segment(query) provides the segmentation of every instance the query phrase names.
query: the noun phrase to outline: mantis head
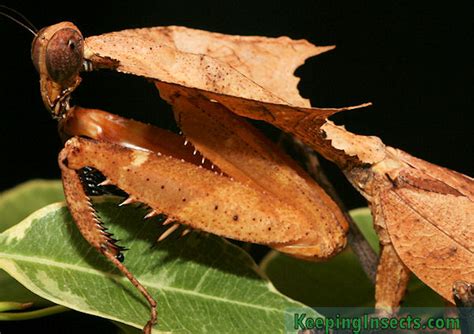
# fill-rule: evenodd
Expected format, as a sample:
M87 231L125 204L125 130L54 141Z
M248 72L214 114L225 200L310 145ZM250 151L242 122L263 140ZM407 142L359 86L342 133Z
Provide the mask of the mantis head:
M84 63L84 40L82 35L78 28L70 22L62 22L57 24L41 29L36 35L32 43L31 56L34 64L40 76L40 88L43 102L54 118L62 118L69 108L70 93L78 86L81 80L79 75Z

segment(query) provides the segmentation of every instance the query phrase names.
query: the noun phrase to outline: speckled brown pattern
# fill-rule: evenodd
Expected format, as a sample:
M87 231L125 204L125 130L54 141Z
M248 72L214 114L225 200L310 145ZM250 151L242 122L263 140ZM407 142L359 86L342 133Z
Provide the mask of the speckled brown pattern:
M131 195L131 201L145 203L156 211L166 213L170 221L177 221L190 227L235 239L263 244L280 243L295 243L299 240L308 238L312 234L319 239L321 232L311 228L311 222L304 211L300 211L268 193L266 194L249 186L186 162L162 155L131 149L108 143L76 138L72 138L67 142L60 159L67 160L68 170L64 170L69 181L69 170L77 170L85 166L91 166L101 171L111 182ZM70 197L73 210L78 210L76 206L84 206L80 210L86 215L85 199L79 197L72 186L70 191L66 191L66 195ZM103 239L99 236L90 240L97 245Z

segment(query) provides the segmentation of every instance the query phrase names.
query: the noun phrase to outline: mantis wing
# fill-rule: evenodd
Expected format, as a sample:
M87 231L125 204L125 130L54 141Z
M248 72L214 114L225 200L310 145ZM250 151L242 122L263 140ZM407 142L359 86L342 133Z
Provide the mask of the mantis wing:
M390 149L404 161L411 165L400 171L394 182L394 187L389 191L382 193L381 200L384 218L391 241L404 264L428 285L447 299L454 303L452 289L455 282L462 280L469 282L474 282L474 232L472 228L472 223L474 215L474 203L472 193L473 180L461 174L436 166L415 158L399 150Z
M112 68L120 72L141 76L152 79L159 83L171 85L186 91L188 97L216 101L234 113L248 118L265 121L287 132L291 133L318 150L330 150L333 159L345 164L347 156L331 147L329 142L323 139L319 132L327 117L341 111L361 107L335 108L310 108L307 100L303 99L297 94L296 87L297 80L293 75L294 70L307 56L317 54L332 47L318 48L305 41L293 41L287 38L274 39L258 37L229 37L224 44L235 53L232 57L221 57L209 44L219 36L211 34L209 38L199 46L192 47L191 51L207 53L201 54L184 51L178 48L183 43L174 41L172 34L167 34L170 28L151 28L120 31L87 38L85 42L85 58L90 61L95 68ZM261 50L266 52L250 64L243 62ZM263 65L259 68L256 64L257 59ZM276 83L276 78L287 81ZM197 32L190 31L191 36Z

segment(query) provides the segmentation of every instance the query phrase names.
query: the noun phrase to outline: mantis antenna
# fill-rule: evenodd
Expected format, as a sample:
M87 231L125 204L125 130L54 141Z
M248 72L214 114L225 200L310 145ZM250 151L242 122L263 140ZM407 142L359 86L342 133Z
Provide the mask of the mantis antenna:
M35 36L36 36L38 30L31 21L27 18L21 13L14 9L4 5L0 5L0 15L1 15L13 21L21 26L30 32ZM4 13L4 9L11 12L17 16L19 17L17 18L16 18L12 15L5 12Z

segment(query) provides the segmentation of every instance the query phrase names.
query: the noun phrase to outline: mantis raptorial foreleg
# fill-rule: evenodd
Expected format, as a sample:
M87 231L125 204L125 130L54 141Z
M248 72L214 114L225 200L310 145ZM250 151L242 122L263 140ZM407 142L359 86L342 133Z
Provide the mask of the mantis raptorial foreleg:
M237 150L230 151L226 159L231 168L222 163L221 169L205 159L191 143L182 144L188 140L167 131L100 111L75 107L61 124L62 130L74 135L83 135L100 141L80 145L88 151L81 153L81 167L90 166L100 170L107 178L107 182L115 185L130 194L131 200L145 203L158 212L165 212L170 219L176 219L192 227L235 239L270 245L288 253L316 259L331 256L345 244L344 232L347 228L341 215L334 203L329 202L328 207L317 204L321 201L330 201L329 197L321 197L319 189L302 171L288 163L284 163L288 158L261 139L260 135L234 115L233 130L221 130L216 123L208 129L228 133L218 143L227 142L233 146L243 138L254 145L250 149L244 145ZM242 168L252 179L235 173L239 164L243 164ZM285 192L281 197L277 194L278 184L285 185ZM293 202L287 200L288 192L294 196ZM225 157L225 152L221 157L214 153L217 161ZM320 212L321 218L316 217L313 211ZM206 151L201 140L199 149ZM251 174L253 170L259 174L258 178ZM269 169L273 171L272 176L265 172ZM240 136L235 136L234 131L239 131ZM332 225L323 219L331 219ZM141 150L125 149L124 146ZM195 142L199 142L198 137L193 137ZM73 153L78 150L68 149ZM244 160L238 158L245 156Z
M216 175L211 171L197 168L193 165L164 155L157 155L151 152L127 148L106 142L100 142L79 138L71 138L60 155L60 163L68 168L61 170L66 174L65 183L72 180L69 170L78 171L87 165L100 171L113 184L130 194L127 203L141 202L147 204L155 211L167 214L169 220L177 221L190 227L245 241L268 244L277 240L283 243L295 241L306 235L310 223L296 210L273 198L271 204L268 197L254 189L236 182L225 176ZM87 199L78 197L74 191L76 181L72 186L64 185L72 191L67 191L66 195L70 200L73 211L77 211L82 218L88 211L84 204ZM100 236L101 231L91 229L97 238L86 237L94 242L94 246L104 246L106 240ZM293 225L294 220L300 222L303 227ZM88 214L89 220L94 220L94 215ZM116 254L115 248L111 247L110 253ZM269 236L268 229L275 232ZM87 235L89 230L80 230Z
M152 208L148 216L164 213L167 219L163 224L174 223L159 239L167 235L180 225L243 241L264 244L293 255L313 259L319 259L331 256L344 246L346 227L343 216L332 201L325 206L317 203L331 201L301 170L269 142L265 140L249 125L235 115L224 113L219 117L221 123L203 125L206 134L215 130L225 136L216 142L219 146L226 141L231 146L220 155L216 152L212 153L213 142L206 142L206 135L190 134L193 140L203 152L199 152L188 140L171 132L138 122L126 119L98 110L74 107L60 123L61 132L65 135L85 136L96 140L74 137L67 142L59 157L66 197L73 216L81 232L92 245L114 262L117 266L145 296L154 310L155 305L152 298L117 259L122 257L119 248L97 219L79 180L78 172L85 167L91 167L101 172L106 178L103 184L113 184L130 195L124 203L142 202ZM183 101L177 112L195 114L205 110L218 113L212 105L194 106ZM215 165L201 154L212 156L220 165ZM157 313L153 311L148 327L155 321ZM289 193L277 194L280 188ZM230 122L233 128L224 128ZM265 171L270 170L274 171L270 175Z

